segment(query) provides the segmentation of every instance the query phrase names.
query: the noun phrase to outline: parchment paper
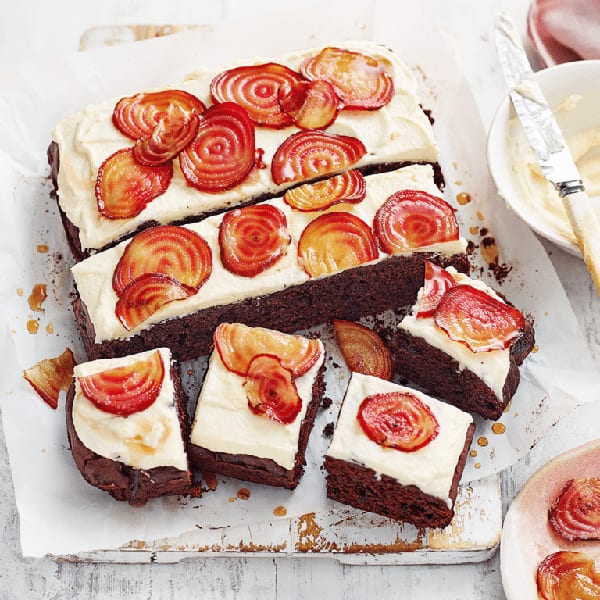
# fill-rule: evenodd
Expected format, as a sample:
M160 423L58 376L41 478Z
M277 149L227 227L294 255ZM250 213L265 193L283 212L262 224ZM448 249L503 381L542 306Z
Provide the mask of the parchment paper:
M326 3L296 14L203 28L174 36L67 56L47 64L25 64L0 74L0 190L3 212L0 258L4 273L0 285L2 362L0 405L20 518L21 546L24 555L65 554L116 547L131 540L146 540L175 536L198 525L215 526L273 520L274 507L285 505L288 516L329 510L333 504L325 498L322 458L329 441L321 434L325 424L335 420L347 376L341 360L326 328L320 328L331 355L327 377L327 395L334 400L332 407L319 415L309 444L306 475L295 493L221 478L217 489L196 500L170 498L151 501L143 509L134 509L89 486L77 472L68 450L64 422L64 397L55 412L47 408L22 378L21 371L43 358L57 355L70 345L79 360L84 360L70 309L72 283L68 269L70 260L58 214L51 199L45 153L53 126L60 119L87 104L176 81L199 65L216 67L239 58L267 57L295 49L348 39L371 38L392 48L415 69L422 86L423 104L435 113L435 127L447 183L446 198L452 202L459 191L469 192L474 200L457 213L467 236L470 227L486 227L496 239L501 259L513 268L500 290L516 305L535 318L538 350L528 358L522 370L522 382L508 412L502 417L507 433L495 435L487 422L479 421L476 436L487 438L487 446L473 445L478 455L470 458L462 481L468 481L500 471L526 452L552 423L581 402L589 401L600 384L567 298L541 245L526 227L507 211L491 186L484 157L485 136L477 117L476 105L444 39L417 10L399 15L392 1ZM31 313L26 300L35 283L47 283L49 296L41 313ZM198 392L203 363L184 365L187 389ZM30 318L39 321L39 333L30 335L25 326ZM246 502L235 495L242 486L252 491ZM48 244L49 253L37 252L37 244ZM482 277L499 287L486 270Z

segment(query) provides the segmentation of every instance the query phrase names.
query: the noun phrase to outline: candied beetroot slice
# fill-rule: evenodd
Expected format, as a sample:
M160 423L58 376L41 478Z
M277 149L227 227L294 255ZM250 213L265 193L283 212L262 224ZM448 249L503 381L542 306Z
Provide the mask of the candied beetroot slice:
M216 193L230 189L243 182L253 168L255 161L255 135L254 126L245 109L234 103L229 102L209 107L201 117L196 137L179 155L179 165L188 184L203 192Z
M117 295L121 295L126 287L134 280L145 274L163 274L192 289L198 290L212 273L212 256L210 247L203 238L193 231L184 227L166 225L149 228L137 234L128 244L115 269L113 276L113 288Z
M221 323L216 329L213 336L215 347L223 363L228 370L241 376L247 376L249 365L256 355L267 354L275 356L281 361L283 367L290 370L294 377L299 377L308 371L320 358L322 350L318 340L286 334L277 331L259 327L251 327L238 323Z
M333 174L337 172L346 170L360 160L366 153L366 149L363 143L357 138L327 133L319 130L304 130L291 135L278 147L271 164L271 172L274 183L278 185Z
M164 377L164 365L159 351L154 351L148 357L136 361L131 364L110 369L86 376L77 379L82 393L95 407L104 412L125 417L144 410L151 406L157 398L160 392Z
M169 89L156 92L140 93L130 97L125 97L118 101L113 112L112 119L114 125L121 133L134 140L142 139L151 136L160 121L169 121L174 118L186 117L193 113L199 115L204 112L205 106L197 97L183 90Z
M376 244L369 226L358 217L350 213L341 211L322 214L308 224L302 233L298 245L298 253L300 262L307 274L311 277L317 277L338 272L376 259L378 255Z
M570 541L585 540L595 540L600 539L600 478L592 477L568 481L554 501L549 511L549 522L556 533L563 538Z
M164 193L172 180L173 168L171 163L157 166L143 166L134 159L132 148L124 148L109 156L100 166L95 186L95 193L98 209L101 215L109 219L126 219L135 217L153 200Z
M235 274L246 277L252 277L262 272L279 261L284 256L291 241L291 237L287 230L287 220L283 212L273 205L267 204L259 204L236 209L225 213L219 228L219 243L221 259L224 267L229 271Z
M343 173L318 182L301 185L286 191L283 199L288 205L298 211L307 212L324 210L335 204L342 203L360 203L366 196L366 182L359 170L350 170Z
M435 244L459 239L459 229L454 210L445 200L420 190L402 190L389 197L376 213L373 222L373 227L377 241L381 249L390 254L404 253L412 249L425 247Z
M64 352L58 357L47 359L43 359L31 367L23 371L23 376L45 403L53 409L57 409L60 390L66 391L69 387L73 378L74 358L70 348L66 348Z
M465 344L472 352L486 352L508 348L514 340L520 336L525 326L523 314L515 308L472 286L460 284L449 289L441 299L434 313L434 323L447 334L450 339Z
M429 261L425 261L425 276L423 290L418 298L416 318L425 318L433 315L441 299L446 292L455 285L455 281L451 274L441 267Z
M428 406L412 393L395 391L368 396L362 401L357 414L357 418L364 433L373 441L381 446L407 452L412 452L424 447L437 437L439 430L439 423Z
M390 380L392 375L392 358L389 350L379 335L367 327L354 322L343 320L334 320L333 322L336 338L348 367L351 371L373 376L381 379Z
M248 367L248 373L243 384L248 401L248 405L251 411L258 415L263 415L276 422L283 424L290 424L296 419L302 407L302 401L298 393L293 377L292 371L284 367L277 356L265 354L261 354L254 357Z
M195 294L196 290L180 283L172 278L161 274L147 273L138 277L126 286L117 302L115 312L118 319L125 329L129 331L142 324L163 306L173 301L185 299Z
M294 85L302 80L300 75L287 67L277 63L266 63L266 64L238 67L222 72L213 79L210 86L211 96L215 103L233 102L244 108L252 121L258 125L276 128L286 127L293 124L292 118L282 110L279 100L280 95L286 95Z
M282 110L292 118L294 124L301 129L322 129L331 125L335 120L341 105L341 101L333 86L325 80L316 80L311 82L301 81L295 83L288 91L280 91L279 100Z
M199 124L199 119L196 113L176 114L161 119L148 137L138 139L133 148L133 156L138 163L149 166L163 165L171 160L195 138Z
M538 565L536 573L536 580L538 596L541 600L597 600L600 596L600 577L595 568L594 562L586 553L571 551L558 551L545 557L543 561Z
M315 56L308 59L301 65L301 72L308 80L325 80L333 86L341 99L346 109L363 109L372 110L380 108L388 103L394 95L394 80L386 70L386 65L374 58L361 53L333 47L327 47Z

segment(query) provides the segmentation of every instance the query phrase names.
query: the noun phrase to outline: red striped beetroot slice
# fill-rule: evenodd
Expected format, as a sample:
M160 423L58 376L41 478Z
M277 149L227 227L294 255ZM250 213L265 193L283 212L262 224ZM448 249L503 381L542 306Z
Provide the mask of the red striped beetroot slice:
M286 191L283 198L288 205L297 210L304 212L324 210L337 203L360 203L366 196L366 184L364 178L358 170L351 170L318 182L301 185Z
M600 596L600 574L596 571L594 560L586 554L582 552L561 550L549 555L537 566L536 579L538 597L542 600L597 600Z
M205 106L197 97L183 90L169 89L156 92L140 93L130 97L125 97L118 101L113 112L112 121L116 128L129 138L136 140L149 137L161 120L166 121L177 115L185 116L194 113L198 115L204 112Z
M457 240L459 236L459 230L454 209L445 200L420 190L403 190L391 195L378 210L374 218L373 226L378 243L382 250L390 254L396 254L438 243Z
M175 111L174 114L160 120L152 132L148 137L138 139L133 149L133 155L136 161L144 165L153 166L163 164L171 160L195 138L199 123L197 113L184 113Z
M264 415L273 421L283 424L289 424L295 421L302 407L302 401L298 393L291 371L283 366L278 358L274 355L262 354L254 357L249 365L247 375L243 385L246 393L250 410L257 415Z
M241 183L252 170L255 160L255 137L254 126L245 109L234 103L230 102L209 107L201 117L196 137L179 155L179 163L183 174L188 184L203 192L216 193L230 189Z
M600 540L600 478L592 477L575 480L569 480L554 501L549 511L549 521L555 532L563 538L570 541L583 540Z
M127 286L142 275L151 273L167 275L181 284L196 290L207 280L212 271L212 260L211 249L204 239L193 231L187 228L167 225L150 228L139 233L128 244L115 269L113 276L113 288L117 295L121 295Z
M98 209L101 215L109 219L126 219L135 217L153 200L164 193L172 180L173 168L171 163L158 166L147 166L139 164L133 157L132 148L125 148L114 153L103 162L99 169L95 187L95 193Z
M267 63L262 65L244 66L238 67L221 73L212 80L210 88L212 98L215 103L234 102L240 105L247 111L250 118L258 125L276 128L280 128L292 125L293 121L291 117L283 111L279 103L280 94L287 94L291 87L302 79L299 74L285 66L275 63Z
M389 350L379 335L367 327L354 322L343 320L334 320L333 322L336 338L348 367L351 371L373 376L381 379L390 380L392 375L392 358Z
M434 322L447 334L450 339L464 344L474 352L486 352L508 348L513 340L521 335L525 324L524 318L521 312L513 307L472 286L460 284L447 291L441 299L434 313Z
M441 299L446 291L455 286L455 281L451 274L441 267L429 261L425 261L425 277L422 295L418 299L416 318L422 318L431 317L434 313Z
M439 430L439 423L429 408L413 393L395 391L367 396L362 402L358 410L357 418L362 429L369 438L380 446L406 452L412 452L424 447L437 437Z
M309 223L302 233L298 245L298 251L300 262L309 276L316 277L338 272L373 260L378 257L377 247L370 228L364 221L349 212L333 212L321 215Z
M340 99L332 85L323 79L309 82L303 81L296 82L287 92L280 92L280 103L282 110L292 118L294 124L301 129L324 129L333 123L342 104Z
M195 294L196 290L188 287L165 275L152 273L146 273L132 281L123 291L116 305L116 315L126 330L131 330L143 323L163 306L173 301L185 299Z
M343 171L355 164L367 152L364 145L358 138L327 133L319 130L305 130L296 133L287 138L278 148L271 163L271 172L273 181L277 184L306 180Z
M283 212L273 205L267 204L260 204L232 210L226 213L223 218L219 228L219 243L221 259L224 267L232 273L245 277L252 277L262 272L273 265L285 255L291 239L287 229L287 221Z
M393 78L386 72L385 65L373 58L361 53L333 47L324 48L317 56L308 59L301 65L301 72L309 80L326 80L335 88L346 109L363 109L372 110L380 108L389 102L394 94L394 85Z
M251 327L238 323L222 323L215 329L214 340L215 347L223 363L228 370L242 376L247 374L250 362L259 354L270 354L276 356L285 368L290 370L294 377L299 377L308 371L317 361L321 355L321 349L317 340L285 334L269 329L258 327Z
M164 365L159 351L154 351L148 357L127 365L114 368L77 379L82 393L98 409L108 413L125 417L144 410L151 406L158 397L162 386L164 375Z

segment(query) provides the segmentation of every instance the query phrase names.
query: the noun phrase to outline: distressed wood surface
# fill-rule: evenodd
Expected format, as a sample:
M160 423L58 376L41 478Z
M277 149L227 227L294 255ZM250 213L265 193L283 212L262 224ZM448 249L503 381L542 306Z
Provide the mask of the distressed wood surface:
M7 454L2 437L0 444L0 599L45 598L61 599L206 598L354 599L400 597L418 599L503 600L498 554L481 563L446 566L418 565L397 567L377 564L365 566L342 564L333 558L259 557L198 557L175 564L125 564L56 562L50 559L23 559L19 550L18 521ZM104 24L168 24L178 25L215 23L227 18L260 14L297 6L297 1L265 0L250 3L239 0L216 0L210 3L191 0L108 0L93 4L80 0L63 0L59 3L32 0L28 2L5 2L0 9L0 59L4 64L18 60L33 60L76 50L82 33L91 27ZM425 0L431 7L439 26L450 35L473 91L486 128L505 93L490 34L495 11L505 10L511 13L523 32L528 0L500 0L496 2ZM525 457L502 475L502 497L506 508L520 487L539 466L561 451L595 435L592 425L600 420L600 410L597 403L579 409L562 421ZM600 367L600 328L599 324L600 304L582 261L545 244L588 340L596 365ZM401 0L410 11L411 1Z

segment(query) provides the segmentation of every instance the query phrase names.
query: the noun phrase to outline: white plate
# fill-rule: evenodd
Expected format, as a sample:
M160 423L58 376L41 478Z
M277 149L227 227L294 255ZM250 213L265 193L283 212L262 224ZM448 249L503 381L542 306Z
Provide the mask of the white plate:
M554 110L572 95L581 97L572 110L561 111L555 116L567 139L585 129L600 127L600 111L598 107L600 100L600 60L589 60L558 65L538 72L535 76L550 106ZM495 114L489 133L487 147L488 165L499 192L512 210L536 232L565 250L577 256L581 256L578 248L572 240L562 234L541 217L539 207L532 206L523 200L523 193L513 170L511 158L511 142L509 138L509 122L516 116L507 95Z
M513 502L505 518L501 542L501 565L502 579L507 600L537 600L536 575L536 567L547 555L560 550L582 551L596 561L600 560L600 541L570 542L554 534L547 517L549 507L569 479L576 479L600 475L600 440L595 440L559 455L538 470L525 484Z

